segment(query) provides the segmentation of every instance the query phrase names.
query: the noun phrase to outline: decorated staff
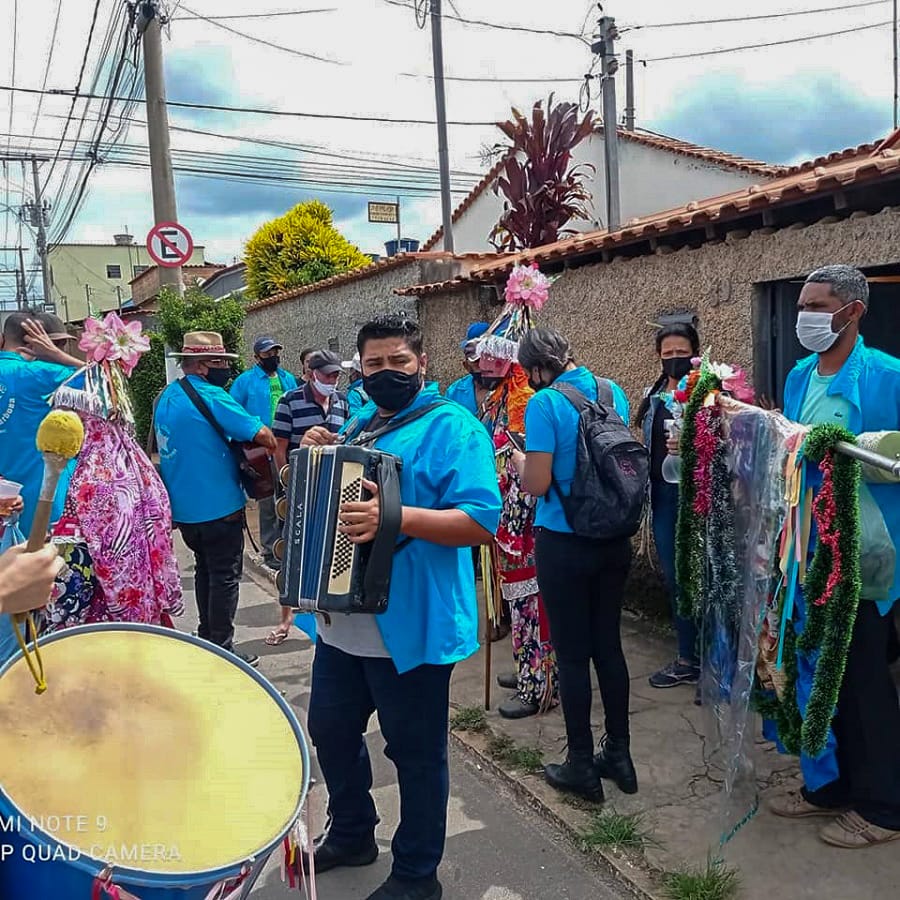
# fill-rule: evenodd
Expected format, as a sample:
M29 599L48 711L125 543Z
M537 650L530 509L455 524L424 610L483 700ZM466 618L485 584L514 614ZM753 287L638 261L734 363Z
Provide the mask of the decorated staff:
M501 380L486 400L481 411L482 419L492 436L495 449L498 481L503 501L503 513L493 544L481 547L488 629L500 622L503 601L509 605L512 624L512 640L516 672L498 676L498 685L516 692L498 708L504 718L524 718L552 708L558 701L556 665L550 640L549 626L537 584L534 553L534 519L536 499L522 490L521 479L512 462L513 450L524 450L524 413L531 391L527 375L517 363L518 342L533 326L533 314L541 309L548 298L549 280L535 266L515 266L505 288L506 306L478 342L475 353L483 377ZM490 708L491 653L485 652L485 707Z

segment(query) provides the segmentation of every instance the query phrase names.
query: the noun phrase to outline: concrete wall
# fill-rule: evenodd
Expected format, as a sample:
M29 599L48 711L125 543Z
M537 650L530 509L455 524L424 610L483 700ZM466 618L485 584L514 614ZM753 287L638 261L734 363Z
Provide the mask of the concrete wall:
M717 165L681 154L665 151L630 140L620 139L618 143L620 166L622 221L687 204L691 201L711 197L765 181L762 176ZM492 250L487 237L502 213L502 198L495 195L492 188L487 188L454 225L454 244L457 252ZM594 134L574 150L575 164L591 164L596 171L587 175L586 182L593 199L590 219L570 223L569 227L583 232L604 228L606 219L606 192L604 172L604 143L602 134Z
M304 294L299 297L248 311L244 327L245 347L251 347L256 338L262 335L272 335L284 343L283 359L287 368L296 373L300 371L299 355L304 347L325 348L331 347L348 361L356 350L356 339L359 328L375 315L401 312L414 315L416 310L415 298L397 296L393 289L418 283L422 274L420 262L411 261L406 264L363 278Z

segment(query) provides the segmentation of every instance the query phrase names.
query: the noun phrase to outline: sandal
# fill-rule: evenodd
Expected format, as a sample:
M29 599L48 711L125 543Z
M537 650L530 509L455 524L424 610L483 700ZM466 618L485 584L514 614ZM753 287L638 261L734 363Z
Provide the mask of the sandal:
M273 629L267 636L265 639L265 644L269 646L279 646L289 637L289 628L287 631L279 627Z

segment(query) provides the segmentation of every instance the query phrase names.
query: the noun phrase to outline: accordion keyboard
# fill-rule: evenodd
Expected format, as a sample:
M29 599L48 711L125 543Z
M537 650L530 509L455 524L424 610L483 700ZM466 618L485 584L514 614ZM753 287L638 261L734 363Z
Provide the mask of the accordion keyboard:
M341 594L349 593L353 566L357 547L347 536L338 531L335 535L330 571L329 592ZM355 463L345 463L341 468L340 505L362 500L363 484L363 465Z

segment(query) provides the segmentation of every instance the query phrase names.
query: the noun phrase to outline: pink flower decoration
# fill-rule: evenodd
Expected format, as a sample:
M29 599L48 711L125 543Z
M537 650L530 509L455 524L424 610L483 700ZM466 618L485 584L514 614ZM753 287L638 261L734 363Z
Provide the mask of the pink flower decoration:
M508 303L518 306L527 306L535 310L540 310L549 297L549 280L540 271L537 264L533 263L529 266L515 266L510 275L505 290L505 298Z
M733 374L722 381L722 389L726 392L730 394L736 399L743 402L752 404L756 398L753 389L749 386L746 373L739 367L734 369Z
M78 345L92 362L118 361L125 375L129 376L137 364L141 355L150 349L150 340L143 335L140 322L136 321L126 325L116 313L112 312L101 323L98 319L89 318L85 320L85 331Z

